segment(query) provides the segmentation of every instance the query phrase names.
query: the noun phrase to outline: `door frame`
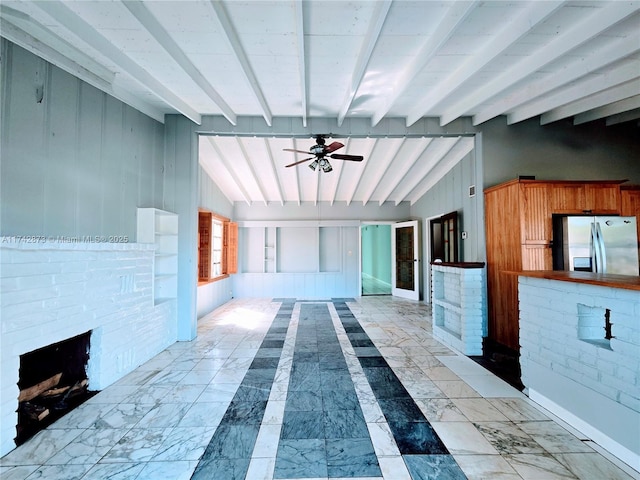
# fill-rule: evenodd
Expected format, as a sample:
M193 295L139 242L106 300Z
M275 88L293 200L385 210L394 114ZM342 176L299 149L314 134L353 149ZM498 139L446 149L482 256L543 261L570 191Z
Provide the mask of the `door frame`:
M402 222L393 223L392 228L392 295L399 297L418 301L420 300L421 272L422 269L420 260L421 256L421 221L416 219ZM396 230L399 228L409 227L410 225L414 230L414 289L410 290L400 289L396 287Z

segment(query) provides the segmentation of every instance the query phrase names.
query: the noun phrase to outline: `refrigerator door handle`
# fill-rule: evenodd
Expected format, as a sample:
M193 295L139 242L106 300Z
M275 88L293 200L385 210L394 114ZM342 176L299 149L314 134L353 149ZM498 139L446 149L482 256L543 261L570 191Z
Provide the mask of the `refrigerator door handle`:
M595 225L597 238L599 246L600 264L599 273L607 273L606 254L604 239L601 228L600 223L596 221Z
M591 222L590 235L590 255L592 264L591 269L592 272L598 272L599 263L598 254L598 244L596 236L595 224Z

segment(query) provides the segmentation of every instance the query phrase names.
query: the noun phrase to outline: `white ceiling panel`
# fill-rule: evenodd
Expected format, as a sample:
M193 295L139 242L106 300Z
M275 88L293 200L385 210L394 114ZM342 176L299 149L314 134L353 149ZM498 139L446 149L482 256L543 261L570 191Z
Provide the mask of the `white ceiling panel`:
M199 161L232 202L279 204L309 202L414 202L458 161L473 150L473 138L464 136L418 134L396 139L384 131L396 121L413 131L424 121L434 121L442 130L462 120L473 126L503 115L512 123L536 117L543 124L571 117L575 123L601 122L603 128L623 122L638 122L640 90L640 3L636 1L464 1L382 0L212 0L152 1L51 0L47 1L4 0L0 6L0 35L162 122L165 114L182 114L199 124L210 115L238 129L237 135L202 136ZM314 134L331 134L345 146L335 153L364 156L362 163L329 158L333 172L311 171L308 162L289 168L284 166L307 155L282 151L288 147L307 151L315 143ZM289 123L291 135L250 134L252 121L257 118L266 125ZM365 121L370 128L352 131L349 121Z

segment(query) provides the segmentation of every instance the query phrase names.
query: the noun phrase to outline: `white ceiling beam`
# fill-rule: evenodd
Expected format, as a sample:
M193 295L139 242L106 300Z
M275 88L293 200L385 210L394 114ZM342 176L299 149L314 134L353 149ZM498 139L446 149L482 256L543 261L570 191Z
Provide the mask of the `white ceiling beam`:
M597 108L632 97L637 95L640 90L640 80L635 80L601 92L563 106L549 111L541 115L540 124L543 125Z
M29 16L16 11L19 15L7 14L7 9L3 4L0 8L3 16L0 20L0 35L5 38L98 89L108 94L159 122L164 124L164 113L156 108L112 84L115 74L94 61L94 60L36 22Z
M629 110L624 110L619 113L617 113L607 116L605 124L609 126L640 119L640 97L635 97L631 99L627 99L630 103L634 101L638 105L635 109ZM581 115L577 115L574 119L574 125L577 119L578 120ZM624 101L619 103L626 102Z
M422 46L416 56L414 61L409 64L399 77L395 83L393 94L388 96L385 100L385 105L372 116L372 126L377 125L386 115L401 95L405 93L406 88L425 67L438 51L451 37L473 9L480 3L476 2L451 2L451 6L440 20L437 27L432 34L428 36L426 41Z
M450 152L432 169L429 176L424 179L410 194L410 203L411 207L435 185L463 158L473 150L474 146L474 142L473 138L467 137L460 137L459 142L461 148L452 148Z
M510 125L531 118L543 113L570 103L581 100L598 93L615 87L638 78L640 73L640 60L636 60L627 63L623 66L607 70L602 74L593 76L585 80L577 82L570 87L560 89L553 94L543 97L537 100L524 105L516 110L508 114L506 123ZM639 89L636 91L640 92L640 83L638 83Z
M237 118L235 113L215 89L193 63L173 39L169 33L141 1L131 1L127 0L122 2L129 11L164 49L174 60L180 67L198 86L220 109L227 120L235 126L237 123Z
M166 87L152 75L125 54L83 19L61 2L45 1L32 3L37 6L56 21L72 32L85 43L107 57L128 75L161 100L197 124L201 123L201 115Z
M266 206L268 206L268 201L259 178L251 161L248 153L246 149L242 137L235 137L243 157L251 173L251 177L257 186L261 199Z
M271 146L267 138L263 138L263 139L269 162L270 169L275 181L276 186L278 195L278 199L281 205L284 206L284 196L280 182L280 178L278 174L276 169L275 160Z
M359 88L368 66L374 49L377 43L392 2L392 0L380 0L375 3L375 6L371 21L369 23L369 28L363 41L356 63L354 72L352 74L345 97L340 108L337 120L338 126L342 126L343 121L351 106L354 98Z
M481 87L469 93L445 111L440 119L441 127L464 115L486 101L537 71L544 66L551 63L637 11L639 7L634 3L613 2L600 9L595 10L587 19L566 30L543 48L539 49Z
M391 140L395 142L395 144L392 149L393 155L388 155L388 157L392 157L387 161L383 162L383 166L380 167L377 172L373 172L374 176L373 181L369 182L369 187L363 198L363 206L365 206L371 198L376 189L388 171L398 155L401 148L405 141L405 138L397 138Z
M388 186L382 191L378 201L381 207L389 198L393 192L403 180L411 169L426 150L432 139L424 138L420 143L415 146L411 154L403 154L401 161L401 165L396 167L392 173L386 176Z
M473 125L477 125L510 111L530 101L584 76L637 53L640 49L640 32L633 35L615 40L603 48L584 58L580 58L567 65L561 70L540 80L527 84L518 90L492 104L477 114L473 116Z
M395 198L395 205L398 206L400 202L405 201L411 192L428 176L430 171L452 150L459 140L459 138L451 137L435 140L423 153L417 166L410 178L406 179L402 187L398 191Z
M621 121L629 121L639 117L637 117L640 106L640 94L606 105L578 114L574 118L574 125L578 125L602 118L606 117L619 116L618 121L607 119L606 125L612 125ZM622 115L628 112L628 115Z
M294 4L295 13L296 35L296 39L298 59L298 67L300 79L301 110L303 127L307 127L308 103L308 94L307 77L304 32L304 14L303 10L304 6L303 0L296 0Z
M340 162L340 163L333 167L337 177L334 183L333 190L331 196L330 205L332 206L335 202L340 182L342 178L342 174L344 167L344 162Z
M299 169L295 167L295 177L296 181L295 183L297 200L298 206L300 206L302 201L301 196L300 180L299 173ZM298 149L297 142L297 141L294 137L293 142L293 149Z
M379 140L380 139L376 138L369 142L369 147L367 154L363 154L364 158L360 165L362 166L362 170L360 174L348 197L347 204L348 206L352 202L355 195L361 183L364 176L364 171L366 170L368 161Z
M232 23L222 2L215 0L211 0L210 2L221 26L224 31L228 42L235 54L245 78L252 89L262 111L262 115L268 125L272 126L272 114L258 80L252 68L247 55L243 48L239 36Z
M244 201L250 206L251 204L251 200L250 196L243 186L244 184L235 172L224 154L215 141L215 137L207 136L208 139L215 151L220 161L228 172L239 191Z
M538 24L546 19L565 3L546 1L544 2L533 2L518 15L514 20L507 23L501 28L487 45L444 78L424 96L407 117L407 124L410 125L439 105L444 101L467 81L510 47Z

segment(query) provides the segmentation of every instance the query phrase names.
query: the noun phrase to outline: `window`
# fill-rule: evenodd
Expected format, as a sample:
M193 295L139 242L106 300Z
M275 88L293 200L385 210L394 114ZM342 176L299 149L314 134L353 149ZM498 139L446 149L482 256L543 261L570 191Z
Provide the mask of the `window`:
M208 211L200 210L198 220L198 282L204 282L215 281L226 277L230 274L237 272L237 224L225 218Z

